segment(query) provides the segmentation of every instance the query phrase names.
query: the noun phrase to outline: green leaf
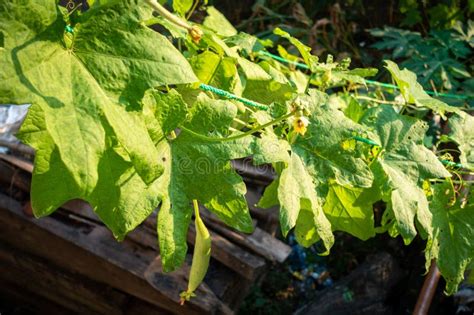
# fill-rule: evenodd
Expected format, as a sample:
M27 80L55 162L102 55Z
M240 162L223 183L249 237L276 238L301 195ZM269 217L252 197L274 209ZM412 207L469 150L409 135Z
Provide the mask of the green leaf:
M0 3L0 33L5 34L5 50L0 51L0 103L33 104L19 134L20 138L37 150L32 189L32 205L36 216L47 215L69 199L80 198L89 201L117 237L121 238L143 220L157 204L157 199L149 195L148 185L152 191L154 181L163 171L160 154L149 135L139 103L146 89L152 86L195 82L196 78L187 62L166 38L143 26L140 21L151 16L151 10L141 6L135 1L110 1L103 5L96 4L86 13L80 16L78 22L74 27L74 36L65 32L66 23L54 0L36 1L9 1ZM143 198L138 204L136 198Z
M237 34L237 30L233 26L226 18L224 15L212 6L207 7L207 12L208 16L204 19L203 25L217 33L218 35L226 37L232 36Z
M390 72L399 87L401 92L407 103L421 107L425 107L434 111L443 116L447 112L455 112L459 114L460 110L445 103L437 99L430 97L424 90L422 86L418 83L416 74L406 69L400 70L396 64L386 59L386 67Z
M346 141L352 139L353 132L363 132L364 128L345 117L343 113L333 108L327 104L327 94L311 90L309 95L301 95L290 104L300 104L309 114L309 124L305 136L298 136L294 142L283 145L277 136L271 136L271 128L265 131L262 138L267 147L272 148L272 154L265 154L266 160L257 154L253 156L256 163L281 162L285 165L281 171L279 177L267 189L260 205L266 206L275 204L275 189L281 207L280 214L281 229L284 235L294 227L299 242L307 247L321 238L328 251L332 243L332 236L328 231L329 226L322 210L322 203L328 192L328 183L332 180L342 185L371 188L373 178L372 173L357 150L346 150L342 144ZM275 128L275 132L281 129Z
M374 215L372 206L379 198L376 189L366 190L359 188L341 186L335 183L330 183L329 190L323 209L331 224L333 231L343 231L355 236L363 240L367 240L375 235L374 220Z
M143 22L148 26L158 24L159 24L169 31L171 35L173 38L185 40L187 38L187 34L188 34L187 30L177 25L165 18L161 16L157 16L149 19Z
M269 65L265 65L266 69L259 65L242 58L239 58L239 64L241 67L244 79L244 87L243 97L265 104L269 104L275 102L283 103L292 97L295 89L285 77L275 69L270 67Z
M362 158L359 152L355 151L346 150L343 144L348 140L352 139L354 133L362 133L366 132L365 128L346 117L342 112L331 107L327 102L326 95L320 92L314 90L310 90L310 96L301 97L301 102L309 104L310 120L307 133L304 137L299 136L292 146L292 150L296 152L302 157L318 185L327 188L327 182L328 178L334 178L338 184L359 187L372 187L373 176L369 168Z
M428 202L422 187L422 182L426 179L442 177L450 177L450 173L443 166L432 152L423 146L423 139L428 127L425 123L414 118L399 115L390 106L381 106L368 111L362 122L375 130L373 140L381 145L383 151L373 165L374 174L379 178L387 177L387 187L383 189L388 203L388 210L396 220L398 232L402 235L405 243L410 243L416 235L415 218L427 234L431 236L431 214L428 208Z
M435 259L442 275L446 280L446 292L451 295L457 291L458 286L464 277L464 273L466 269L474 260L474 203L471 201L465 205L461 205L459 201L454 202L452 201L455 194L450 183L446 182L433 186L433 199L430 204L430 208L433 215L433 235L428 241L425 253L427 266L428 268L432 259Z
M241 32L237 34L226 38L225 37L225 42L231 46L238 47L239 50L244 51L248 55L254 52L262 51L265 47L259 38L246 33Z
M460 157L460 162L467 167L474 170L474 118L468 114L463 113L450 117L449 122L449 126L451 130L449 137L457 143L461 152Z
M173 0L173 10L181 16L184 17L188 11L192 8L194 0Z
M160 245L160 251L165 271L173 270L183 262L187 250L186 239L188 226L192 215L191 200L196 199L224 222L234 228L244 232L251 232L253 228L245 198L246 188L244 183L240 177L231 167L230 160L251 155L253 145L251 136L231 141L211 142L198 136L220 137L229 135L228 128L237 112L236 106L230 102L210 99L205 94L201 94L192 108L188 118L183 124L186 129L182 130L176 139L165 139L159 142L158 147L163 152L166 166L164 175L157 180L161 183L159 197L163 200L158 216L158 233Z
M422 40L421 34L417 32L413 32L406 30L399 29L391 27L386 26L382 29L370 29L370 35L383 38L382 39L371 46L380 50L392 50L392 58L396 59L400 58L411 57L416 50L415 48L416 44Z
M294 45L297 48L301 55L304 61L308 66L312 72L314 72L318 70L318 57L312 55L311 52L311 48L307 46L302 43L297 39L293 37L288 33L277 27L278 28L274 29L274 34L281 36L290 41L290 43Z
M238 73L235 59L230 57L221 56L210 51L206 51L191 58L190 62L196 75L202 83L209 84L220 88L235 94L242 94L242 89L240 79Z
M334 241L334 237L331 231L331 225L325 216L320 202L317 197L316 188L310 175L305 168L303 162L297 154L292 154L290 163L282 172L279 180L278 197L281 206L280 213L280 219L283 235L286 236L289 230L296 225L295 234L298 242L304 246L310 246L321 238L328 253Z

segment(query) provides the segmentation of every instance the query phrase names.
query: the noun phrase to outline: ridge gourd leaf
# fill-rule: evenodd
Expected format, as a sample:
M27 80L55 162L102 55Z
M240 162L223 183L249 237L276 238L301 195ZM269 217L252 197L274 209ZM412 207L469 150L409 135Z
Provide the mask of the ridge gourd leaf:
M381 145L384 151L379 156L372 165L375 176L380 180L385 179L384 198L388 203L387 211L395 218L397 229L407 244L411 242L416 235L415 218L426 234L431 235L432 229L431 225L432 215L428 208L428 201L421 185L424 179L449 177L451 176L434 154L423 145L423 138L428 127L425 123L414 118L399 115L391 107L383 105L369 110L361 122L374 129L373 140Z
M0 2L0 33L4 34L5 48L0 51L0 103L32 104L27 117L19 133L21 139L36 149L36 157L32 188L32 206L36 216L47 215L68 200L78 198L88 201L112 230L116 237L121 238L143 220L156 206L158 200L148 191L163 171L160 155L148 134L139 102L148 88L157 85L191 83L197 80L188 63L166 38L142 25L141 20L151 17L151 10L132 0L108 1L103 4L96 2L92 8L75 20L73 37L65 37L66 22L55 0L22 1L14 0Z
M431 261L435 258L441 273L446 280L446 290L448 294L452 294L456 292L459 284L464 277L464 273L466 269L474 260L474 203L470 201L463 205L459 200L453 200L454 193L451 184L447 181L433 186L433 196L430 205L431 212L433 213L433 232L432 237L428 240L427 247L425 252L427 267L428 268Z
M309 123L306 134L297 138L293 143L282 145L276 136L263 135L262 139L267 142L266 146L259 147L268 150L268 146L284 152L278 154L274 152L261 156L258 151L254 157L257 163L284 163L278 179L267 188L261 206L276 204L275 197L280 205L280 220L282 232L285 236L294 226L297 239L302 245L309 246L321 238L328 252L334 240L330 223L324 214L322 205L328 192L328 183L331 179L341 185L370 188L372 184L373 176L369 168L356 150L348 151L343 148L343 143L352 138L353 132L364 132L364 127L345 117L343 113L329 106L326 94L311 89L310 95L301 95L291 103L300 103L309 113Z
M160 183L158 194L162 202L158 217L157 227L161 256L165 272L173 270L182 264L187 250L186 237L192 214L190 202L194 199L218 216L226 224L238 230L245 232L251 232L253 227L245 197L246 187L240 176L233 169L230 160L252 155L253 137L246 137L235 140L222 142L205 140L198 135L209 137L220 137L227 136L229 127L237 113L237 108L232 102L220 100L214 100L201 93L189 111L187 118L182 124L184 128L174 140L166 138L158 142L157 146L163 154L165 162L165 173L156 181ZM160 111L160 106L155 106L155 112ZM181 106L186 106L182 100Z

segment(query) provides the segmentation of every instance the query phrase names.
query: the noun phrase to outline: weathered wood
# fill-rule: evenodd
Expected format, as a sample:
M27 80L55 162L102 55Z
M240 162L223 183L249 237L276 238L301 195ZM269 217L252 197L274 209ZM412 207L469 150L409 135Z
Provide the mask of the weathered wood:
M0 140L0 146L9 148L10 150L14 152L31 156L34 156L35 152L35 150L31 147L21 143L15 143L1 139Z
M335 286L324 290L319 293L314 300L294 313L296 315L314 314L329 315L343 315L347 314L362 315L362 314L383 315L392 313L392 309L384 304L389 294L390 289L404 276L396 260L389 254L384 251L375 255L367 257L366 261L352 272L346 277L337 282Z
M265 265L265 261L258 257L247 252L238 246L230 242L217 233L211 231L212 248L211 252L211 256L234 271L251 280L253 280L260 275ZM128 237L138 243L141 243L157 251L158 251L157 241L156 240L157 236L155 231L145 230L141 228L137 228L136 230L131 232ZM92 220L99 220L88 204L80 200L76 200L64 205L61 207ZM195 233L194 224L191 223L188 233L188 242L194 245ZM150 217L156 217L154 214Z
M158 291L150 285L144 276L145 271L155 256L153 251L138 250L131 244L126 242L120 243L116 242L106 228L101 226L94 226L87 229L64 223L51 217L44 218L39 220L27 218L23 214L19 202L0 194L0 223L4 228L0 229L0 240L38 256L42 256L56 264L95 280L113 287L175 313L203 313L212 314L218 309L221 302L214 296L200 296L198 291L198 297L192 300L183 307L179 306L174 299L170 300L168 296Z
M282 262L286 260L291 251L291 247L280 241L258 227L255 228L254 232L250 234L246 234L230 229L222 224L221 222L214 217L209 215L209 213L203 211L203 217L207 225L213 230L220 233L223 236L246 248L248 248L256 254L262 256L268 260L274 262Z
M188 277L189 277L190 266L186 265L173 273L173 281L178 276L182 282L170 281L171 273L165 273L161 272L163 269L160 257L156 257L151 264L150 264L145 272L145 277L150 284L160 292L167 292L172 300L174 298L179 302L179 294L187 288ZM203 282L199 287L199 294L203 295L205 302L205 298L207 295L214 296L214 294L210 288ZM226 305L222 303L217 306L219 309L215 311L221 314L234 314ZM215 305L208 305L211 307L215 307Z
M35 292L33 292L13 281L14 282L5 281L0 276L0 293L2 304L5 303L2 307L2 311L6 314L76 314L58 304L46 299Z
M0 159L4 160L21 169L30 173L34 172L33 171L33 164L31 161L23 159L20 158L15 156L3 154L0 154Z
M23 172L10 164L0 160L0 182L8 191L13 185L19 189L25 192L29 192L30 188L30 180L28 176Z
M127 296L106 286L65 271L61 267L53 265L49 262L37 257L32 256L0 243L0 260L2 268L5 272L0 272L0 277L3 281L13 283L35 293L40 296L70 310L86 314L121 314L127 301ZM24 291L25 296L29 295Z
M265 260L261 256L271 261L284 261L290 248L257 227L254 235L248 235L230 230L214 217L209 218L205 217L205 221L211 231L213 239L212 257L221 264L211 264L209 275L217 273L214 277L208 276L205 281L211 289L219 298L234 307L238 305L253 282L265 273ZM72 226L66 227L64 231L55 235L62 239L61 233L65 234L72 233L74 229L78 229L81 241L75 245L86 251L91 251L92 256L96 253L86 245L88 237L95 238L100 245L96 249L105 260L110 252L121 251L125 248L126 255L137 255L143 262L131 272L138 270L142 272L141 279L147 281L154 288L160 290L168 285L181 286L185 289L185 280L187 276L172 275L160 273L153 277L166 281L158 286L151 281L150 270L158 273L158 269L151 269L147 264L154 260L158 252L156 230L156 212L147 219L144 224L130 233L124 242L118 245L109 232L102 225L100 220L90 206L82 200L74 200L63 205L61 209L53 214L55 224ZM0 160L0 181L10 180L7 186L4 182L4 187L14 186L29 194L30 182L31 163L11 156ZM168 304L170 299L176 304L175 292L168 291L162 294L162 302L151 302L149 295L147 301L155 305ZM116 275L128 269L125 257L113 257L112 261L107 261L122 270L115 273ZM202 313L194 298L185 308L172 309L173 312L188 312L187 308L191 308L190 312L196 311ZM247 195L249 202L256 201L261 193L251 189ZM76 262L70 267L74 271L85 269L88 263L84 260L83 264ZM192 225L188 235L188 242L194 244L195 231ZM219 313L227 308L219 301L216 308ZM134 279L136 287L145 286L139 280ZM84 274L91 278L95 279L94 273L90 271ZM9 169L9 173L5 177L1 167ZM111 281L107 285L114 286L119 280ZM39 228L49 229L46 225L36 224ZM263 212L265 219L269 218L267 209ZM102 247L110 245L112 249L108 251ZM144 299L141 295L143 291L139 291L138 299ZM148 269L148 277L143 275ZM67 239L75 243L76 239ZM104 280L103 274L99 279ZM47 218L39 220L44 222ZM58 257L52 258L60 261ZM54 225L48 227L54 229ZM251 250L254 254L247 252Z

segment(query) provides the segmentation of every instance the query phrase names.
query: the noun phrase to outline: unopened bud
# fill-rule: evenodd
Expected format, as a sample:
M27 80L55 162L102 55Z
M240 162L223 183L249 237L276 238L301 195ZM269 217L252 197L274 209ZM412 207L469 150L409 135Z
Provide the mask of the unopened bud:
M193 25L189 30L188 32L192 39L196 44L198 44L203 35L203 33L201 29L196 25Z

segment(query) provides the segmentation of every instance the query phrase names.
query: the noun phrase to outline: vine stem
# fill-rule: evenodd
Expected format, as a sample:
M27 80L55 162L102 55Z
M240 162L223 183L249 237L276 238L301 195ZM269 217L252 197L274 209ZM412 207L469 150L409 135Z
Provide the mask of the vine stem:
M356 96L357 99L368 100L366 101L371 101L382 104L386 104L395 105L403 106L405 105L400 103L389 101L376 99L374 98L363 96Z
M185 21L176 16L170 12L168 10L155 0L145 0L145 2L149 5L162 16L171 22L181 27L186 29L189 33L192 29L192 26L190 25Z
M254 133L264 129L268 127L278 123L296 114L294 113L296 112L292 112L288 114L287 114L267 123L259 126L255 128L241 134L229 137L219 138L209 137L195 132L191 130L181 126L180 128L184 131L189 133L203 140L210 142L223 142L236 140L253 134Z
M370 101L377 103L384 104L392 105L401 106L403 111L406 108L411 108L415 110L420 110L420 108L419 107L407 104L404 104L392 101L381 100L373 98L360 95L355 97L356 99L360 99Z

